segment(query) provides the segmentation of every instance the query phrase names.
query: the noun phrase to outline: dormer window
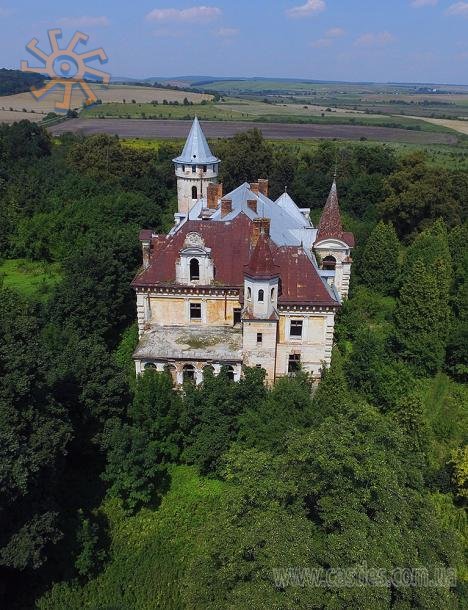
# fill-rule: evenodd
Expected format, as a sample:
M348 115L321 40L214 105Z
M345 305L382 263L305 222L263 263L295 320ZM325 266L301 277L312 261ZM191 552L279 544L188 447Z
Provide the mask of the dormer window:
M250 287L248 287L247 292L247 296L248 300L251 300L252 296L252 292Z
M264 290L259 290L258 295L258 301L260 302L264 302Z
M332 271L336 270L336 259L332 256L328 256L323 259L323 265L322 263L323 270Z
M273 287L271 290L271 299L274 300L275 296L275 290Z
M200 265L198 259L194 258L190 260L190 281L198 281L200 278Z

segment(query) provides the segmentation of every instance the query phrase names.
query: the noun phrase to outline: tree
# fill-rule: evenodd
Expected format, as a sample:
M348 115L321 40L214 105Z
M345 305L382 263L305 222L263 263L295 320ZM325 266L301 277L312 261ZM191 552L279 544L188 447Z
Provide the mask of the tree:
M239 419L240 426L238 438L248 446L263 450L267 450L277 454L282 452L288 435L295 429L302 429L311 423L312 413L311 382L305 373L300 373L294 377L290 378L286 377L278 379L275 385L261 401L257 401L253 408L248 409Z
M224 188L226 192L230 191L237 187L244 182L254 182L261 178L268 178L272 165L272 146L265 141L260 130L254 129L246 132L235 135L231 140L222 142L217 144L214 149L217 156L223 159L223 163L221 164L220 181L224 183Z
M365 285L384 294L390 294L394 289L399 273L399 265L400 245L395 230L391 224L387 224L381 221L377 225L371 233L364 247L359 263L359 272Z
M350 388L357 391L370 402L380 409L386 411L398 404L407 394L414 384L414 380L408 367L400 361L391 358L387 339L374 329L363 326L358 331L354 340L351 354L346 367L346 374Z
M57 516L56 481L63 469L65 456L72 434L70 422L65 409L54 400L46 383L46 362L40 339L39 322L31 305L23 301L17 294L0 288L0 521L0 566L19 570L40 568L47 560L47 548L61 539L62 533L58 527Z
M349 401L349 394L343 369L343 362L341 354L336 346L332 353L332 361L329 369L324 368L322 371L322 378L313 399L313 417L315 422L319 422L328 417L340 412Z
M400 238L408 238L431 225L434 220L440 217L444 219L449 226L455 226L463 221L462 206L468 194L468 179L460 172L454 172L444 168L436 168L428 166L426 157L423 153L417 152L408 155L401 160L399 170L393 173L386 181L387 198L378 206L382 219L393 223Z
M399 354L414 370L418 375L433 374L440 369L444 361L448 323L447 310L441 304L440 291L436 277L426 270L425 266L420 260L413 265L411 274L407 274L403 281L394 316L395 328L395 339Z
M110 494L120 497L131 511L142 505L156 501L166 484L168 464L176 460L179 452L179 437L177 429L180 407L179 395L174 392L171 376L167 373L158 373L147 370L137 382L134 400L128 411L129 424L116 419L109 422L104 444L107 449L107 466L102 478L110 483Z
M190 464L197 464L203 474L216 472L220 465L221 457L236 437L238 430L238 417L248 405L242 401L238 400L236 384L230 381L227 375L227 371L223 367L219 375L215 376L210 369L204 371L204 383L196 387L191 384L187 384L184 403L180 421L180 426L183 437L184 449L182 455L183 459Z

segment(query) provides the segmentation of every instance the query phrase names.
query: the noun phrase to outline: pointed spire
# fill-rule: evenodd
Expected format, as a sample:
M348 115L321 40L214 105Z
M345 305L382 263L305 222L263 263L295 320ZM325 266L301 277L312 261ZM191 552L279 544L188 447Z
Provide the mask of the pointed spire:
M270 245L270 240L263 230L251 255L249 263L245 267L245 274L251 278L260 279L270 279L279 276L280 267L274 263L274 259Z
M212 154L198 119L198 117L195 117L188 137L181 155L173 160L176 163L191 165L220 163L220 160Z
M343 230L339 205L336 181L335 177L318 226L317 241L326 238L335 238L342 239L343 235Z

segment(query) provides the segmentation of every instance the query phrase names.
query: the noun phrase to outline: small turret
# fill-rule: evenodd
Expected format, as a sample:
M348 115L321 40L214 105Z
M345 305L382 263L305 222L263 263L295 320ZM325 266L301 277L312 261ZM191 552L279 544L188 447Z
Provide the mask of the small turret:
M251 317L259 319L269 319L276 310L278 299L279 277L279 267L275 265L268 234L262 228L259 236L249 261L244 270L244 282L245 302L248 313Z
M342 224L336 181L335 177L329 195L319 222L316 239L313 247L324 275L329 283L334 284L342 299L348 297L352 261L351 256L351 250L354 245L354 236L350 233L344 232Z
M181 155L173 159L177 179L178 199L178 213L186 215L197 200L207 196L208 184L217 182L218 177L220 160L212 154L198 119L196 116Z

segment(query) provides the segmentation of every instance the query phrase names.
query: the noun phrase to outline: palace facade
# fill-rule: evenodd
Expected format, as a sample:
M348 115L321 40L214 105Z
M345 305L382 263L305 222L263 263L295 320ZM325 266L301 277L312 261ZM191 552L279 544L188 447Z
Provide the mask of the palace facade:
M224 194L218 176L220 160L212 154L198 120L195 119L182 154L174 160L178 189L178 210L172 230L165 236L145 229L140 235L144 265L132 283L137 297L139 344L134 354L137 375L147 368L170 371L178 385L189 379L201 383L206 366L216 373L225 365L234 381L239 379L243 365L265 368L268 382L302 369L319 379L322 367L330 364L336 314L348 293L352 262L353 234L343 231L336 182L334 180L317 229L310 221L308 208L299 208L286 191L275 201L269 198L268 179L260 178L255 182L242 184L232 192Z

